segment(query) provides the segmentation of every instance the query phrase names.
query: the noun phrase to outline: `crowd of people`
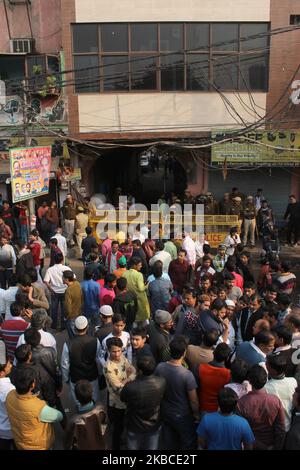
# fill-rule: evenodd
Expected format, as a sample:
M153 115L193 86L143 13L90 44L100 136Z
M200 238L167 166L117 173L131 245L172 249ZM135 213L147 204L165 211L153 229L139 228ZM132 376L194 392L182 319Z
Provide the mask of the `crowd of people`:
M54 204L39 213L41 221L52 208L51 227L32 230L17 252L10 243L16 229L4 223L1 233L0 264L0 312L2 319L0 333L0 449L46 450L55 448L55 423L61 423L65 448L82 450L125 449L135 450L182 449L240 450L298 449L300 444L299 414L300 410L300 308L293 306L296 278L288 261L269 256L255 275L250 253L240 239L238 227L231 229L215 255L207 242L194 241L188 232L180 239L150 239L150 226L140 227L124 241L107 237L101 244L94 236L83 208L69 195L63 207L64 231L59 227ZM75 237L81 251L83 281L79 281L70 266L68 247L75 243ZM70 395L75 413L66 413L62 401L62 393ZM62 352L58 352L57 334L65 330ZM50 248L49 267L44 265L46 242Z
M201 203L204 207L204 214L211 215L233 215L237 216L238 222L238 229L242 234L242 238L243 244L253 248L256 243L256 239L262 238L263 247L266 251L270 248L279 254L280 250L280 240L291 246L300 245L300 204L294 195L290 195L289 200L285 214L277 214L277 220L287 221L281 237L275 214L270 204L263 194L263 189L258 188L255 195L246 195L239 191L238 187L233 187L231 192L226 192L221 200L217 201L211 192L195 196L191 194L190 190L185 190L184 195L180 197L174 193L168 195L161 195L158 201L161 213L168 212L170 206L174 208L178 205L184 208L184 204L189 204L193 207ZM280 223L280 228L283 228L282 223Z

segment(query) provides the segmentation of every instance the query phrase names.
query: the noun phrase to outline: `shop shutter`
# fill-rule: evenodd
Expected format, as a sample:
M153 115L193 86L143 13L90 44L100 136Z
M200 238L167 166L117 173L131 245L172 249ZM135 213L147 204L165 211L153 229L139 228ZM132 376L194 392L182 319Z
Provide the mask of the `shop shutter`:
M208 190L212 192L219 202L225 192L231 192L232 187L238 187L240 191L246 195L254 195L259 187L263 189L263 194L269 202L278 220L282 220L288 202L288 198L290 194L291 186L292 169L274 168L263 168L254 170L236 170L228 169L227 179L224 182L222 171L209 170L209 179Z

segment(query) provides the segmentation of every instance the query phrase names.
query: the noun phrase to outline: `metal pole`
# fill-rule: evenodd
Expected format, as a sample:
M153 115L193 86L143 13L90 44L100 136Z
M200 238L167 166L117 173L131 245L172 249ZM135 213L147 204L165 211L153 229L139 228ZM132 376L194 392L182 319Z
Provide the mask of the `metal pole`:
M31 146L30 145L30 138L28 130L28 124L29 124L28 120L27 105L28 105L26 88L27 80L23 80L22 82L23 90L23 107L22 105L23 113L23 125L24 139L24 143L25 147ZM35 212L35 203L34 198L30 198L28 201L29 215L29 229L36 228L31 226L32 220L34 220Z

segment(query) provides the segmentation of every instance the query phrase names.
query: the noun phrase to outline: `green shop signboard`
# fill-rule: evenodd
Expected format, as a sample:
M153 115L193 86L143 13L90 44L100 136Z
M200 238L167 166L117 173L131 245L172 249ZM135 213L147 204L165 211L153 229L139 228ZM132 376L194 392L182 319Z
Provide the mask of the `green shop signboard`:
M233 166L236 164L248 166L256 165L261 166L300 166L300 132L292 130L270 131L260 131L258 130L250 132L238 138L232 136L238 132L237 130L217 130L212 132L212 139L214 144L211 151L212 159L212 163L223 165ZM220 143L226 139L231 139L226 142Z

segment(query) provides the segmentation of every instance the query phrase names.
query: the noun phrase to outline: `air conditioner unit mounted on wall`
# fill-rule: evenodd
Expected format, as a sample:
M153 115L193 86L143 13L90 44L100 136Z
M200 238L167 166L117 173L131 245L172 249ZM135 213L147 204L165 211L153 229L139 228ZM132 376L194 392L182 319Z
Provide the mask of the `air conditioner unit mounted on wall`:
M11 5L26 4L31 4L31 0L9 0L9 2Z
M34 51L35 45L35 40L32 38L18 38L20 39L15 38L10 40L10 44L11 52L14 53L25 53L23 54L35 52Z

